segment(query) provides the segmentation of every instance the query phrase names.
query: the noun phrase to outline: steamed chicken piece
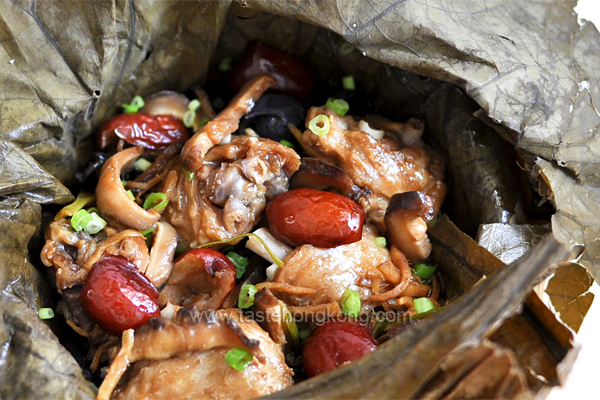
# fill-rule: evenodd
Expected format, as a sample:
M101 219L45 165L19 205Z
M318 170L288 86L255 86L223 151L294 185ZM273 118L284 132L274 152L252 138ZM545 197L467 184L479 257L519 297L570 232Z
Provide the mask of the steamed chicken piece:
M60 291L85 282L92 264L105 255L120 255L130 260L140 269L145 269L149 261L149 252L143 235L137 231L129 230L120 232L110 227L105 228L103 233L93 236L83 231L76 232L71 228L70 221L64 217L50 223L45 233L46 242L42 250L41 259L44 265L54 267L57 285Z
M389 254L388 249L376 246L374 240L378 236L376 228L370 225L364 225L362 239L357 242L332 248L320 248L310 245L303 245L297 248L286 257L284 266L277 271L274 281L290 285L315 289L316 293L304 296L299 296L278 292L274 293L288 304L294 306L316 306L340 301L344 293L348 289L356 290L365 301L372 293L371 284L374 278L385 279L377 267L389 261ZM367 300L363 304L363 311L367 310L372 306Z
M341 117L327 107L314 107L309 110L306 121L307 125L315 116L322 114L328 116L330 128L326 135L318 136L308 129L297 138L310 156L319 158L343 169L357 186L369 192L359 201L366 211L369 218L379 226L383 226L383 218L390 199L394 194L412 191L421 191L432 198L436 214L437 213L445 195L446 190L443 181L443 167L440 161L420 146L401 147L393 138L386 136L380 139L376 139L361 129L361 122L357 123L351 116Z
M246 399L258 397L282 390L293 384L292 372L285 362L282 350L257 323L244 317L237 308L215 312L217 320L209 323L195 321L182 324L181 328L190 330L188 335L193 335L194 330L204 330L202 335L197 335L199 341L210 342L213 335L215 343L196 343L197 347L203 347L203 350L194 350L194 343L188 342L189 351L174 353L166 351L160 356L162 346L169 347L169 342L182 341L181 335L164 337L155 331L146 330L143 344L146 348L147 356L134 363L127 375L126 381L116 392L113 399ZM238 371L226 364L225 355L232 348L246 345L255 355L252 363L242 371ZM136 360L134 344L133 356Z
M172 171L178 175L172 182L168 177L165 189L169 203L162 217L174 226L186 246L193 247L212 241L227 239L237 235L249 232L259 220L268 200L286 191L288 187L288 178L299 168L300 160L295 151L272 140L248 137L234 137L230 143L210 148L201 167L190 181L189 174L180 169Z

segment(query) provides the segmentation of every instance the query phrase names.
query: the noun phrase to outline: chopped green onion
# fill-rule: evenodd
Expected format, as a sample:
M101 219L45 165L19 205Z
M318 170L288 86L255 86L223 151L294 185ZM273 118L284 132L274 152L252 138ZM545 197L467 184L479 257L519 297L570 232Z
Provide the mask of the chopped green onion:
M198 248L202 248L209 247L215 245L226 244L248 237L254 237L265 249L275 264L280 268L284 265L283 261L276 256L261 237L253 233L247 233L245 234L238 235L228 239L206 243L197 247Z
M210 119L206 117L207 118L205 118L199 122L198 127L199 128L203 127L205 125L209 122L210 122Z
M73 215L70 222L73 229L77 232L82 231L85 227L93 218L91 214L84 209L81 209Z
M99 213L99 209L96 207L91 207L87 209L86 210L90 213L94 213L92 212Z
M184 114L183 119L183 123L185 127L190 128L193 126L196 118L196 112L191 110L187 110Z
M219 64L219 70L224 72L229 70L231 67L231 59L229 58L225 58L221 60Z
M39 308L38 314L39 318L43 320L52 319L55 315L55 314L52 308L41 308L40 310Z
M152 163L144 158L140 158L136 160L134 164L136 168L143 172L145 172L152 164Z
M127 185L128 181L124 180L121 180L122 185L125 186Z
M176 255L180 255L186 252L189 249L181 242L179 242L176 249Z
M145 236L147 236L152 233L155 229L156 228L152 227L146 230L140 231L141 234Z
M413 270L413 274L418 276L422 281L425 281L431 278L437 268L436 266L430 266L423 263L419 263L414 266Z
M127 190L126 192L128 196L131 200L135 200L135 197L131 190Z
M416 320L423 319L429 316L434 314L443 309L443 307L434 307L434 308L427 310L429 311L419 313L409 316L408 320Z
M145 103L142 97L140 96L135 96L129 104L123 104L122 106L124 110L124 112L129 114L138 112L142 107L144 107Z
M373 337L377 339L380 336L384 334L389 323L387 319L385 317L383 318L378 318L376 323L373 328L372 333L373 331Z
M231 367L239 371L243 371L250 365L253 360L253 356L250 352L245 349L240 347L236 347L228 351L225 356L226 363Z
M201 106L201 102L197 99L193 99L195 100L190 101L188 105L188 109L185 113L183 118L183 122L186 127L190 128L194 125L196 117L196 110Z
M93 212L90 214L91 218L84 227L84 230L89 234L96 234L98 233L106 227L107 223L105 220L100 217L97 213Z
M201 105L201 104L200 100L197 99L191 100L188 105L188 110L192 111L196 111Z
M290 338L294 348L299 349L300 347L300 337L298 327L296 322L293 316L285 304L285 303L280 300L279 302L282 309L285 317L286 327L286 335Z
M385 248L387 244L386 239L385 237L378 237L374 239L374 242L377 247Z
M161 211L166 207L168 202L167 197L164 193L160 192L155 192L149 194L146 198L143 204L143 208L147 209L151 208L157 211Z
M77 232L84 230L89 234L96 234L106 227L107 223L95 212L90 213L83 209L73 215L71 219L71 225L73 229Z
M248 258L244 257L233 251L229 251L226 255L235 267L237 272L236 278L241 278L245 272L249 262Z
M294 144L292 142L285 140L281 140L280 143L285 146L290 148L294 148Z
M87 205L95 201L95 195L88 193L84 192L80 192L74 202L62 208L59 212L55 217L55 221L56 220L73 215Z
M243 309L251 307L254 303L255 294L257 293L257 289L254 285L250 284L244 284L241 289L238 299L238 308Z
M184 167L183 166L182 171L187 177L188 181L192 181L194 178L194 172L191 172Z
M339 50L341 55L345 55L349 54L354 50L354 46L352 44L348 42L344 42L340 47L340 49Z
M351 75L342 78L342 84L345 90L355 90L355 84L354 77Z
M414 300L414 307L418 314L423 313L431 310L435 308L434 303L433 305L432 301L427 298L423 297Z
M355 290L347 289L344 293L342 297L341 302L342 310L344 314L350 317L356 318L359 316L361 308L361 302L359 294Z
M312 332L313 331L309 328L306 328L299 331L299 337L302 342L303 342L309 337Z
M328 116L323 114L319 114L312 119L309 123L308 127L312 132L318 136L324 136L328 134L330 128L330 124Z
M327 103L326 101L326 106L332 110L337 114L341 116L342 116L346 115L349 110L349 105L346 100L340 99L328 98Z

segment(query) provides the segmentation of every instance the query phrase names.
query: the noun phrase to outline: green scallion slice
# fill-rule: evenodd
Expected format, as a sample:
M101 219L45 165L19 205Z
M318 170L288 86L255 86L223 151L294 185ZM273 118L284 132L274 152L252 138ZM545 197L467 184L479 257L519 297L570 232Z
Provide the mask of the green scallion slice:
M323 136L327 135L330 129L330 124L328 116L323 114L319 114L312 119L309 123L308 127L312 132L318 136Z
M302 342L303 342L309 337L312 332L313 331L309 328L306 328L299 331L299 337L301 341Z
M423 297L414 300L414 307L418 314L426 312L431 310L435 308L435 307L432 301L427 298Z
M378 247L385 248L387 244L386 239L385 237L376 237L374 240L375 245Z
M200 100L196 99L192 100L191 100L188 105L188 110L192 111L196 111L201 105L201 104Z
M74 214L71 218L71 227L77 232L82 231L88 223L92 220L92 216L89 212L84 209L81 209Z
M326 101L326 106L332 110L337 114L341 116L342 116L346 115L349 110L349 105L346 100L340 99L328 98L327 103Z
M74 215L77 212L82 209L87 205L95 201L95 197L92 193L80 192L74 202L62 208L56 216L55 219L56 220Z
M135 96L129 104L123 104L122 106L124 110L124 112L129 114L138 112L142 107L144 107L145 103L142 97L140 96Z
M294 148L294 144L292 142L285 140L281 140L280 143L285 146L293 149Z
M166 207L168 202L167 197L164 193L160 192L155 192L149 194L144 201L143 206L146 210L150 208L158 211L162 211Z
M152 227L146 230L140 231L141 234L147 237L148 235L152 233L155 229L156 228Z
M361 302L359 294L355 290L347 289L344 293L341 300L341 304L343 313L348 316L353 318L357 318L359 316L361 308Z
M254 303L255 294L257 293L257 289L254 285L250 284L246 284L242 286L238 299L238 308L243 309L251 307Z
M125 186L127 185L128 181L124 180L121 180L122 185Z
M209 118L205 118L199 122L198 127L199 128L203 127L205 125L209 122L210 122L210 119Z
M248 258L244 257L233 251L229 251L226 255L235 267L237 272L236 278L241 278L245 272L249 262Z
M187 177L188 181L192 181L194 178L194 172L191 172L184 167L183 166L182 171Z
M342 84L345 90L355 90L356 86L355 85L354 77L351 75L342 78Z
M279 302L282 309L285 317L286 327L286 333L293 345L295 349L300 349L300 336L298 327L296 321L291 313L285 304L285 303L280 300Z
M183 119L183 123L185 127L190 128L194 125L196 117L196 112L191 110L187 110L184 114Z
M413 270L413 274L418 276L422 281L425 281L431 278L437 268L436 266L430 266L426 264L422 263L419 263L414 266Z
M250 352L245 349L240 347L236 347L228 351L225 356L225 360L228 365L233 368L239 371L243 371L250 365L253 360L253 356Z
M143 172L144 172L149 169L152 164L153 163L149 161L144 158L138 158L135 162L134 164L136 168Z
M131 190L127 190L126 192L128 196L131 200L135 200L135 197Z
M339 51L341 55L345 55L349 54L354 50L354 46L350 43L348 42L344 42L340 47Z
M231 67L231 59L229 58L225 58L221 60L219 64L219 70L224 72L229 70Z
M41 308L40 310L39 308L38 314L39 318L43 320L52 319L55 315L55 314L52 308Z
M107 223L104 219L102 219L97 213L94 212L90 213L91 218L84 227L84 230L89 234L96 234L103 230L106 227Z

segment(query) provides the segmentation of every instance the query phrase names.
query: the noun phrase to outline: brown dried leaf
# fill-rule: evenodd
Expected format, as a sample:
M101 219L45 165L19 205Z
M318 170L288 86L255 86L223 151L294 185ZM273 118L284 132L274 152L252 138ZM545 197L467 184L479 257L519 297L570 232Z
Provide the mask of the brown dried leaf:
M557 321L541 302L534 293L530 293L522 312L505 321L493 334L490 338L498 344L512 351L519 363L528 381L528 387L536 393L546 385L554 385L558 383L557 367L571 347L572 336L567 329ZM446 217L442 217L430 231L430 237L434 247L431 258L439 265L445 279L444 283L451 297L459 295L484 276L506 267L502 262L462 232Z
M510 350L503 349L491 342L486 340L482 344L459 349L448 356L440 366L440 370L428 383L424 392L420 393L417 397L425 400L446 399L484 398L519 399L533 398L532 393L527 387L527 383L522 372L517 366L517 362Z
M555 271L554 275L549 281L545 291L547 293L554 308L564 323L577 333L594 299L594 294L588 291L594 281L585 268L575 263L569 263L559 268Z

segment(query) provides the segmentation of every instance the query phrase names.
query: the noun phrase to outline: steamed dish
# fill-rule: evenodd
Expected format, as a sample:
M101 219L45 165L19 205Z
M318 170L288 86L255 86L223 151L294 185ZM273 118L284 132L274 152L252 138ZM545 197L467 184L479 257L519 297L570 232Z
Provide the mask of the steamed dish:
M98 134L98 153L80 176L84 188L74 203L62 209L48 226L41 260L55 271L57 289L62 295L61 311L74 331L88 339L90 368L102 380L97 398L252 398L282 390L299 380L331 370L371 352L394 331L442 305L440 281L434 267L424 263L431 250L426 229L439 213L445 194L442 161L420 140L425 126L419 121L395 122L373 115L353 116L352 102L333 97L305 110L315 80L308 68L288 56L255 43L232 72L231 84L238 92L226 106L215 113L209 95L195 87L192 98L173 92L162 92L143 98L137 96L124 110L104 124Z

